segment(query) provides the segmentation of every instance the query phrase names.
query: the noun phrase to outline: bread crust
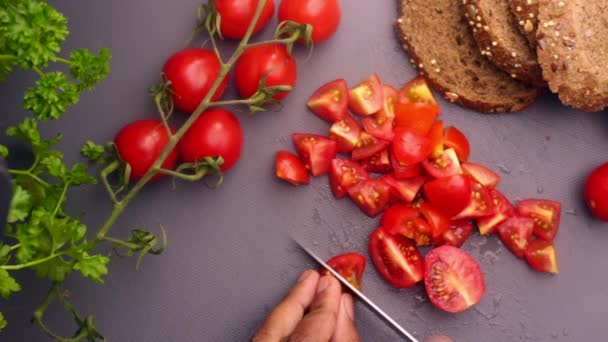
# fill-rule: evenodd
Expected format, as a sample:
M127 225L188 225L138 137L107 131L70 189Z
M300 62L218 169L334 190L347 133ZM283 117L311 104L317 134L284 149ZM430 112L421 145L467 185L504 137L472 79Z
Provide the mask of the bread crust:
M532 48L536 49L536 34L538 26L538 0L508 0L511 11L517 20L517 25L521 33L527 38L528 42Z

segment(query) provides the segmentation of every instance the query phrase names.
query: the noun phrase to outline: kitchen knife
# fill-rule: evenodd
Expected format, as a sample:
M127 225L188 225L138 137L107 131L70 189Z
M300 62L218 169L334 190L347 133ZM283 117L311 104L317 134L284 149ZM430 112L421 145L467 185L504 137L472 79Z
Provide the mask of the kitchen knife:
M12 195L12 189L11 178L6 167L4 160L0 156L0 238L7 223L7 217L10 206Z
M377 315L397 333L408 341L415 342L419 342L418 340L375 304L360 291L352 285L337 272L328 265L319 257L316 254L294 239L295 243L307 253L311 257L334 276L368 307L372 311Z

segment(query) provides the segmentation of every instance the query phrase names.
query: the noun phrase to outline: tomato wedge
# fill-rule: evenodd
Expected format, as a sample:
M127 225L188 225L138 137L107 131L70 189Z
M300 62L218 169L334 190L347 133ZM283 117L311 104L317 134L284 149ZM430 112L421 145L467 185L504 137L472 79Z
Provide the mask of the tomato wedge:
M529 243L525 253L525 257L529 265L536 271L558 274L559 272L557 261L555 248L552 242L537 239Z
M348 190L353 186L360 183L360 182L369 178L368 174L362 167L362 166L355 162L350 160L340 159L333 159L331 162L331 166L329 172L329 177L331 189L335 197L339 199L344 197L348 194Z
M391 187L391 194L392 202L411 203L416 197L423 185L427 181L425 177L421 176L405 179L397 179L392 175L384 175L381 179Z
M367 261L363 255L356 253L345 253L334 257L327 261L327 265L337 272L357 289L361 290L361 282ZM329 274L329 271L322 269L320 273L323 275Z
M506 220L497 227L498 232L501 240L512 253L519 258L523 257L533 233L534 227L534 220L526 217L519 217L512 217Z
M419 251L412 241L400 235L390 235L385 232L383 228L377 228L371 235L369 244L369 248L372 261L380 274L388 283L397 288L407 288L411 287L424 278L424 261Z
M444 149L443 142L443 134L444 130L443 125L443 121L437 120L432 125L427 136L431 141L431 157L436 158L440 157L443 153Z
M346 81L343 79L336 79L325 84L315 91L308 101L307 104L308 108L319 117L331 123L342 120L347 114L347 110L349 97L349 93Z
M493 233L498 225L507 219L515 215L515 209L506 197L496 189L490 189L489 192L493 205L493 214L488 216L482 217L477 219L477 224L480 234L484 235Z
M448 217L451 218L463 211L471 201L471 179L467 176L459 175L448 177L440 178L427 183L424 186L424 192L427 199L432 206Z
M501 178L498 174L486 167L482 165L469 162L466 162L461 165L464 174L470 175L473 179L482 185L487 188L495 188L498 184Z
M548 241L553 241L558 231L560 221L561 205L559 202L539 199L529 199L519 202L517 209L519 216L528 217L534 220L534 234L539 238Z
M361 161L361 164L366 171L373 173L382 173L380 174L388 173L392 171L392 166L388 150L386 149L369 158Z
M434 123L436 118L439 114L439 108L437 105L433 104L414 102L402 103L398 101L395 105L395 127L406 127L411 129L422 135L427 135Z
M351 198L360 209L370 217L374 217L381 213L385 209L389 202L390 198L390 186L384 182L378 179L366 179L351 187L348 191Z
M416 241L416 244L420 246L425 245L429 245L431 242L432 228L429 223L420 217L419 211L408 206L400 204L396 204L386 209L381 220L381 224L388 234L392 235L399 234Z
M425 77L419 76L406 83L400 91L398 100L402 103L414 102L432 104L437 105L436 101L434 98L430 88L427 83Z
M444 137L444 145L449 148L453 148L455 151L460 161L463 162L467 162L470 154L470 145L468 140L464 134L461 131L454 127L449 127L445 130Z
M361 132L361 128L359 122L353 118L350 114L345 114L342 120L336 121L330 128L330 139L337 141L337 150L341 153L347 153L353 151L359 144Z
M479 265L475 259L461 249L451 246L446 245L431 250L427 255L425 259L425 284L426 290L431 302L437 307L445 311L453 313L461 312L478 303L485 293L485 283L484 276Z
M337 152L337 146L336 142L328 138L319 135L295 133L292 136L295 147L298 153L305 163L307 167L315 177L316 176L327 173L330 167L331 160L336 158Z
M404 165L397 160L391 152L390 157L394 175L398 179L406 179L416 177L422 175L422 168L420 164L416 164L409 166Z
M395 136L393 142L393 152L396 159L401 163L408 166L418 163L426 159L431 154L431 141L426 136L422 135L411 129L403 127L397 127L395 130Z
M276 176L280 179L284 180L296 186L302 184L308 184L310 181L310 176L304 162L295 155L287 151L278 151L276 157Z
M454 221L451 221L447 230L440 236L433 240L433 244L436 246L447 245L457 247L461 247L464 243L471 235L474 229L473 225L470 221L466 220L458 220Z
M376 113L369 117L363 118L362 121L363 126L368 133L380 139L388 140L392 140L394 136L393 129L393 124L395 115L394 110L394 106L398 95L397 90L390 86L384 84L383 89L384 100L382 109Z
M437 210L427 203L423 202L420 207L420 212L426 219L430 223L432 230L432 238L436 239L444 234L449 227L450 229L450 219Z
M454 150L450 148L445 150L439 157L433 159L429 159L422 161L422 165L428 174L435 178L449 177L450 176L461 174L463 173L460 163L456 154Z
M494 212L493 204L493 200L490 194L488 189L485 188L480 184L472 180L471 181L471 192L470 201L464 209L457 215L452 219L462 219L483 217L492 215Z
M390 144L390 142L383 140L378 139L371 135L365 132L361 132L358 145L353 151L351 157L354 160L358 160L365 159L369 158L387 148Z
M383 106L383 100L384 100L382 84L377 74L373 74L350 90L348 108L354 113L358 115L365 116L373 114L381 110Z

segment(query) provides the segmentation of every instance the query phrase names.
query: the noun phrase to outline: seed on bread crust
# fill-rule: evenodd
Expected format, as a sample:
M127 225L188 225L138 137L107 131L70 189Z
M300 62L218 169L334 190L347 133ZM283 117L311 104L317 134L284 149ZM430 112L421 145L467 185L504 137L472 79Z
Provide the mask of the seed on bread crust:
M538 0L508 0L511 11L519 24L518 28L523 35L527 38L529 44L532 48L536 48L536 34L538 23Z

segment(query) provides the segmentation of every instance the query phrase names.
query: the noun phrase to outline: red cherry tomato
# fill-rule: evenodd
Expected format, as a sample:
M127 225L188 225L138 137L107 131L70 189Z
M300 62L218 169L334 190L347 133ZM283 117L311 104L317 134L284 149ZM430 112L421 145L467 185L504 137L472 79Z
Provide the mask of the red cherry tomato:
M123 127L116 136L114 142L120 158L131 167L130 179L134 181L140 180L147 172L166 146L169 139L166 130L161 121L157 120L137 120ZM178 156L178 152L175 148L162 164L162 168L170 170L174 168L177 162ZM157 174L150 181L155 181L161 178L163 174Z
M369 247L371 258L377 270L384 279L393 286L397 288L407 288L411 287L424 278L424 260L418 249L411 240L401 235L390 235L381 227L372 232L370 239Z
M205 157L220 156L224 159L224 163L219 167L223 171L228 171L238 160L241 153L243 141L243 134L239 119L229 111L218 108L209 110L201 115L184 135L181 140L179 146L181 156L184 161L189 163L193 163Z
M178 52L169 58L164 65L162 70L166 77L171 83L172 91L172 96L174 104L177 109L186 113L193 113L209 92L213 84L219 76L221 64L215 53L210 50L199 48L189 48ZM223 94L228 83L228 74L222 81L211 99L213 101L218 100Z
M313 26L312 37L312 42L317 43L321 42L332 36L338 28L341 17L340 5L338 0L282 0L279 6L278 17L280 22L288 20L304 24L309 24Z
M302 184L308 184L310 181L310 176L304 162L292 153L285 151L278 151L276 158L276 176L280 179L284 180L296 186Z
M235 39L240 39L244 37L248 28L252 21L260 0L215 0L215 7L217 11L221 16L220 31L223 37ZM274 13L275 5L273 0L266 0L265 4L253 30L252 35L260 31L263 27L267 25Z
M585 198L587 204L594 216L603 221L608 221L608 163L606 163L594 170L587 179L585 187Z

